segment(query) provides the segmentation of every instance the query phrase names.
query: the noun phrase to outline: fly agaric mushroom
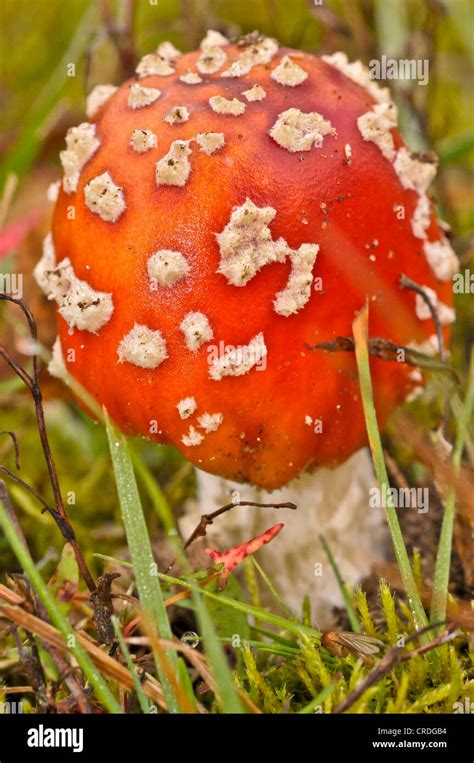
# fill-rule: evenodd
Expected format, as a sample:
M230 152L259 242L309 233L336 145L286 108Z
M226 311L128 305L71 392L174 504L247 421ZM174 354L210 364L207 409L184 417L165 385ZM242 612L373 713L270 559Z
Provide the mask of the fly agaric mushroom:
M231 488L246 498L278 489L283 500L293 499L300 509L286 521L286 530L267 552L276 580L291 605L300 606L304 592L319 599L319 612L338 599L329 574L321 581L314 574L314 564L324 560L316 535L324 532L349 584L367 574L384 538L382 512L368 508L371 472L354 354L313 352L313 345L350 335L355 313L370 299L370 334L405 346L414 343L434 351L436 332L431 313L415 293L400 287L401 273L427 289L442 321L446 340L452 318L450 280L458 263L434 214L427 190L436 172L432 158L410 154L396 129L397 110L387 91L374 83L361 62L349 63L344 53L320 57L281 47L276 41L253 33L232 44L219 33L209 32L197 52L182 54L166 44L139 62L136 77L117 88L103 85L88 98L89 121L69 130L61 157L65 174L54 211L53 226L35 275L46 295L57 302L59 338L53 367L58 372L62 350L69 372L104 406L122 431L177 446L199 470L203 511L228 501ZM408 364L372 359L372 374L379 421L382 427L391 411L424 382ZM235 543L262 529L268 518L239 507L220 524Z

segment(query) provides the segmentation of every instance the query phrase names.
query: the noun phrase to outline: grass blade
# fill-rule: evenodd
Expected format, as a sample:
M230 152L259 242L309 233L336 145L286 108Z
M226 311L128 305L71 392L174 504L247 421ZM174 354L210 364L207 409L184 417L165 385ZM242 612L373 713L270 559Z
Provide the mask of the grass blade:
M160 586L147 528L130 456L124 436L116 431L104 408L104 417L122 515L133 565L141 605L147 620L161 638L171 640L173 637ZM158 671L170 712L178 712L179 708L177 700L161 667L157 665ZM177 658L174 650L168 650L165 655L173 668L177 670Z
M362 629L353 605L350 594L334 557L323 535L320 535L319 537L324 550L327 556L339 587L344 600L351 626L353 631L357 633L361 633Z
M232 673L228 663L227 657L216 631L214 624L203 597L208 592L198 585L194 584L189 587L201 634L205 647L205 651L209 661L216 687L217 692L223 712L228 714L243 713L245 710L235 686ZM189 574L189 564L181 544L176 543L177 555L182 568ZM160 573L160 579L165 579L169 582L174 579ZM181 581L177 583L182 586Z
M154 478L152 473L144 461L135 451L128 440L128 446L135 471L139 479L142 483L164 528L169 535L176 535L176 524L174 516L167 500L161 488Z
M429 624L421 601L412 570L396 512L389 489L389 483L374 403L368 351L368 304L362 310L353 321L353 332L355 343L355 350L365 419L370 448L379 488L386 493L385 510L390 531L396 559L416 629L421 630ZM426 635L422 639L426 642L430 637Z
M325 687L323 688L321 692L308 703L305 707L300 710L298 714L312 714L317 707L321 706L323 702L329 698L334 692L337 687L338 681L339 679L333 681Z
M122 713L121 707L108 687L101 674L78 641L76 633L62 612L59 605L44 582L29 553L18 536L1 500L0 502L0 524L10 545L25 573L29 578L34 588L42 602L53 624L63 636L70 650L87 679L95 691L97 697L110 713Z
M136 667L132 659L128 648L123 638L119 623L115 615L111 617L116 636L130 672L133 678L134 686L141 709L144 714L151 713L150 704L144 692L137 673Z
M198 591L194 591L193 600L206 650L206 654L212 667L213 675L216 683L220 701L223 712L228 714L243 713L244 709L236 690L225 652L220 644L210 615L201 594L206 592L198 587Z
M290 610L286 605L282 598L275 588L272 582L268 576L260 565L254 557L249 557L251 562L264 581L276 602L280 608L287 616L287 617L291 618L292 614Z
M432 623L443 622L446 617L449 578L450 572L456 499L455 488L451 485L447 493L436 559L430 613L430 619ZM471 355L469 381L464 403L458 423L452 459L454 475L458 475L460 470L462 453L467 430L472 416L474 397L474 350Z
M257 620L271 624L282 630L290 632L299 637L306 636L316 642L320 641L321 636L320 632L309 627L276 615L241 601L233 599L225 595L212 592L202 588L196 583L167 575L163 573L158 574L160 579L173 585L178 585L192 591L195 591L224 605L254 616Z

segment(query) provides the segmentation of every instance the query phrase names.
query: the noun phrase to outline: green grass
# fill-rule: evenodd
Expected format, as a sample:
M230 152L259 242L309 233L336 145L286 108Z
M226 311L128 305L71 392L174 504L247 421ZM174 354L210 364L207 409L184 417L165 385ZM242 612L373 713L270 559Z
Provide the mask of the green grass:
M104 417L118 494L138 591L145 619L161 638L171 640L172 633L159 582L157 565L154 558L133 469L125 438L122 434L116 431L104 408ZM172 689L162 665L158 663L157 667L170 713L179 711L179 702ZM175 650L165 650L165 654L172 668L177 669L177 658Z
M415 625L418 631L428 626L428 619L420 598L418 590L409 559L395 508L389 491L389 481L383 454L383 449L374 404L368 352L368 307L366 306L359 314L354 321L353 328L356 355L362 399L367 431L375 472L380 489L387 493L387 497L385 509L392 540L395 555ZM430 636L424 635L423 640L428 640Z
M434 577L430 616L431 622L435 623L445 621L446 613L453 541L453 532L454 528L456 493L453 485L449 486L445 503L438 548ZM452 458L453 473L455 477L459 476L463 449L468 427L472 419L474 396L474 351L472 351L468 384L464 403L458 420Z

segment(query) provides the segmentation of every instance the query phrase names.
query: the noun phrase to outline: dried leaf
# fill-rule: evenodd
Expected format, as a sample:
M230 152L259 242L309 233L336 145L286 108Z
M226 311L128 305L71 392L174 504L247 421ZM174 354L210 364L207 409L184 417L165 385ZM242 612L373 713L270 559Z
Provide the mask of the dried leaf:
M213 560L215 564L224 564L218 579L218 590L224 590L229 576L244 559L257 551L264 545L270 542L280 531L285 526L282 522L265 531L260 535L245 542L222 552L208 548L205 549L205 553Z

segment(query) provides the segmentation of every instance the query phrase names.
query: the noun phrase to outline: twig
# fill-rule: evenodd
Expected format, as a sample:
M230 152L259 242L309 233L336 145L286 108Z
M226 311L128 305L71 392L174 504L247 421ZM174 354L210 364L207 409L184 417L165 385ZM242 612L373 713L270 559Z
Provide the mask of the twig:
M72 545L78 565L84 580L90 591L94 591L96 586L94 580L80 549L72 526L65 510L56 469L50 447L46 428L42 398L42 394L39 382L38 358L36 354L32 355L33 371L32 377L14 361L4 347L0 346L0 354L23 381L30 391L33 398L40 439L54 496L56 510L52 510L41 498L44 507L53 517L65 540ZM0 298L13 303L20 307L27 321L34 348L37 344L37 326L32 313L22 299L18 299L4 293L0 293ZM1 470L5 472L5 466ZM8 475L12 478L12 472Z
M238 501L227 504L213 512L208 514L203 514L197 526L183 546L183 550L186 550L197 538L206 536L208 526L212 525L215 519L219 516L238 506L249 506L263 508L276 508L274 509L287 508L293 510L297 509L297 505L291 502L275 503L264 503L248 501ZM166 570L168 573L176 562L176 557Z
M15 454L15 465L17 470L20 470L20 463L19 450L18 441L16 435L13 431L4 430L0 432L0 435L8 434L12 440L14 448Z
M376 357L382 360L394 362L400 362L400 355L403 354L403 360L406 364L437 372L443 372L448 374L459 384L459 376L455 370L444 362L434 360L433 358L425 354L403 345L398 345L390 340L382 338L370 338L368 341L368 349L369 355ZM304 344L309 351L322 350L329 352L336 352L340 351L351 352L355 351L355 344L353 338L349 337L337 336L332 342L322 342L314 345Z
M438 314L429 296L423 288L418 284L403 274L402 273L399 280L400 286L405 289L414 291L419 294L428 307L434 322L439 345L439 354L441 362L445 363L445 355L444 338Z
M68 654L70 650L60 632L57 628L37 617L25 611L22 607L5 605L0 604L0 616L8 619L26 628L45 641L53 645L64 653ZM77 642L86 650L95 664L103 674L120 683L127 689L133 689L133 678L127 669L104 652L99 645L84 634L76 631ZM161 688L150 676L144 683L144 691L154 702L162 707L166 708Z
M51 508L36 489L27 483L17 475L7 468L0 464L0 472L4 474L14 481L20 485L39 501L43 507L43 512L47 511L54 516L55 510Z
M93 606L93 619L100 642L110 647L114 644L114 627L111 619L114 612L111 593L111 587L112 583L116 578L120 577L120 573L106 573L98 578L96 590L91 594L90 599Z
M17 647L20 664L23 668L34 691L40 713L53 709L46 690L46 680L42 665L39 659L37 648L31 632L26 631L26 635L31 649L30 653L23 644L16 627L13 632Z
M390 648L366 677L333 711L334 714L340 714L346 711L368 689L393 669L393 667L401 662L407 661L418 655L423 654L441 645L446 643L456 637L457 633L447 629L436 638L428 643L418 648L405 653L402 652L402 647L394 646ZM440 622L427 627L413 634L405 640L405 644L433 629L440 626Z
M7 513L15 527L17 533L19 537L23 543L26 549L28 549L27 542L22 530L21 526L16 515L12 505L10 497L5 484L2 479L0 481L0 500L4 505Z

